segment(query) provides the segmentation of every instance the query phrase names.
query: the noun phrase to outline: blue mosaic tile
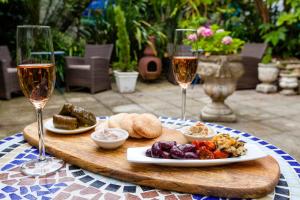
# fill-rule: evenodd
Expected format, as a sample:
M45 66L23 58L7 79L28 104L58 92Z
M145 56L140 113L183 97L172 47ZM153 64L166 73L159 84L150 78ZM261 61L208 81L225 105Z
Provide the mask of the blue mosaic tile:
M24 157L26 154L22 153L15 157L16 159L20 159Z
M127 192L132 193L136 193L136 186L124 186L123 188L123 192L126 193Z
M290 194L288 189L283 188L275 187L275 192L278 194L282 194L288 196L290 195L288 194Z
M161 118L163 119L167 119L169 117L162 116Z
M61 189L59 188L51 188L48 190L52 193L55 193Z
M81 181L85 183L86 183L94 179L94 178L88 175L85 176L79 179Z
M0 145L6 142L4 142L4 141L0 141Z
M9 197L13 200L20 200L23 198L18 195L14 193L10 193L12 194L9 194Z
M267 145L268 143L264 141L263 141L258 142L262 145Z
M2 150L2 152L6 152L7 153L12 151L14 149L8 148L4 148L6 149Z
M269 146L265 146L268 148L272 150L275 149L276 149L278 148L272 145Z
M47 190L48 191L37 191L37 196L40 196L50 194L51 192Z
M100 116L99 119L106 119L106 116Z
M41 186L45 188L50 188L55 184L46 184L44 185Z
M204 196L199 194L195 194L191 196L193 197L191 198L198 200L202 200Z
M144 191L149 191L154 189L155 188L144 186L140 186L140 188Z
M114 184L110 184L104 189L110 191L115 192L122 186Z
M12 145L8 147L13 148L15 148L21 145L19 144L12 144Z
M300 166L300 164L298 162L294 161L289 161L288 163L292 166Z
M260 139L256 137L253 137L249 139L252 139L250 140L256 141L260 140Z
M27 194L28 193L28 189L26 187L22 186L21 188L20 186L20 194L23 195Z
M33 200L38 199L36 197L31 194L28 194L24 196L26 198L30 200Z
M280 150L273 150L278 154L286 154L284 151Z
M36 155L39 155L39 151L40 150L36 149L31 152L32 153Z
M295 160L290 156L283 156L281 157L285 160Z
M241 131L235 130L236 131L232 131L237 134L241 133Z
M6 154L1 154L0 152L0 157L4 156Z
M2 169L1 167L1 171L5 171L14 167L16 165L10 164L5 165Z
M0 199L2 199L6 197L3 193L0 193Z
M63 183L58 183L53 186L63 187L68 185L64 183Z
M227 127L226 129L225 127L225 130L230 131L233 129Z
M247 133L241 134L245 137L250 137L251 135Z
M29 154L24 157L31 160L33 159L37 159L37 156L30 154Z
M69 168L69 170L79 170L81 168L79 167L74 165L70 165Z
M190 120L190 122L194 122L193 123L197 122L197 120Z
M72 172L72 174L76 177L81 176L85 174L83 170L79 170L79 171Z
M4 140L9 141L15 138L11 137L7 137L5 138L4 139Z
M273 200L289 200L289 198L287 197L282 196L275 194L277 195L275 195Z
M5 187L1 189L3 191L7 193L11 193L17 191L17 189L11 186L5 186Z
M27 142L24 140L23 140L19 142L19 144L23 144Z
M277 185L279 186L283 186L288 187L288 185L286 181L279 180L279 181Z
M203 198L203 200L220 200L220 198L218 197L207 197Z
M41 188L39 185L35 185L30 187L31 192L39 191Z
M17 165L19 165L27 161L23 160L14 160L10 163Z
M215 126L218 128L223 128L223 126L219 125Z
M106 184L107 183L105 183L101 181L97 180L95 181L89 185L97 188L99 188Z
M43 195L42 200L51 200L52 198L44 196Z
M24 135L22 133L18 133L14 135L17 137L20 137Z
M294 168L294 170L298 173L300 173L300 168Z

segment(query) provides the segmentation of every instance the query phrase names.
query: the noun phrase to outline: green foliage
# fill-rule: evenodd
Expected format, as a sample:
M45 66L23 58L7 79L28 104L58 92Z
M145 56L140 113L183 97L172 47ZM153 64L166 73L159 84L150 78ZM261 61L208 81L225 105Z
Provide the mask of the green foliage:
M278 55L284 57L293 57L297 56L300 57L300 53L299 49L300 43L300 37L299 33L300 29L300 0L285 0L284 3L284 11L278 13L270 12L273 16L271 18L271 22L266 24L259 25L260 34L266 43L268 43L269 47L272 51L272 55ZM269 0L268 3L269 7L274 6L274 3L278 3L278 0Z
M134 71L134 70L136 66L136 61L131 61L130 52L130 42L128 34L126 27L126 20L124 16L124 13L120 6L116 6L114 9L115 14L115 18L117 29L117 35L116 46L117 52L118 62L115 62L113 65L114 68L122 71Z
M262 63L266 64L271 63L272 59L272 50L270 47L268 48L267 49L264 56L262 60Z

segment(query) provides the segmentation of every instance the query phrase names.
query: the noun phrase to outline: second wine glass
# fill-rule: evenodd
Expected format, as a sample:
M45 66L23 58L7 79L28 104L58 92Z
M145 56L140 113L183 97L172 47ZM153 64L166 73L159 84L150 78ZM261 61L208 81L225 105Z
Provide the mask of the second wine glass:
M176 29L175 33L173 53L172 65L175 78L177 82L180 86L182 91L182 98L181 115L181 119L185 121L186 105L186 91L188 87L192 82L195 77L197 71L198 59L198 50L196 41L197 35L197 31L194 29Z

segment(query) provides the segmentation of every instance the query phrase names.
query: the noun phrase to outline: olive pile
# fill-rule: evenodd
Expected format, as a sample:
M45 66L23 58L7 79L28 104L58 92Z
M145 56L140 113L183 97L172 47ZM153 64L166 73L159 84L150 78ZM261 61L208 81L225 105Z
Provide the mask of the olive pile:
M177 144L176 141L161 141L159 142L155 142L152 146L151 148L146 151L146 156L155 158L174 159L199 159L195 145L191 144Z

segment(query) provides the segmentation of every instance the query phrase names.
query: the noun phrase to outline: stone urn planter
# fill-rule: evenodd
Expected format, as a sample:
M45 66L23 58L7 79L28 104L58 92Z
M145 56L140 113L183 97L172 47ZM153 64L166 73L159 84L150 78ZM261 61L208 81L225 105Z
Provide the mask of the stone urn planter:
M134 72L128 72L114 71L114 73L118 90L121 93L131 93L135 91L136 84L138 76L138 72L132 71Z
M238 55L221 55L217 56L200 56L199 61L198 67L198 71L201 77L204 81L203 87L206 94L211 98L212 102L205 106L202 110L200 115L201 119L205 121L226 122L236 122L236 116L233 111L229 106L224 103L225 99L233 93L236 89L237 80L241 77L244 72L243 66L241 62L241 57Z
M280 75L279 85L282 89L282 91L280 91L280 94L287 95L295 95L298 93L294 90L297 88L298 88L298 79L297 75L292 74L288 74L282 73Z
M270 63L266 64L260 63L258 65L258 76L259 80L263 83L258 84L256 87L256 91L264 93L272 93L277 92L277 86L273 83L277 80L278 76L279 70L276 63Z

